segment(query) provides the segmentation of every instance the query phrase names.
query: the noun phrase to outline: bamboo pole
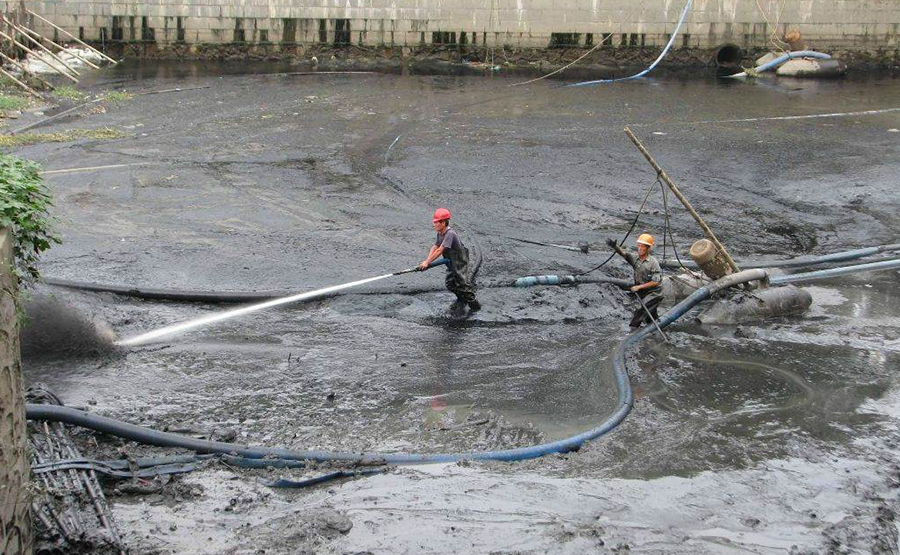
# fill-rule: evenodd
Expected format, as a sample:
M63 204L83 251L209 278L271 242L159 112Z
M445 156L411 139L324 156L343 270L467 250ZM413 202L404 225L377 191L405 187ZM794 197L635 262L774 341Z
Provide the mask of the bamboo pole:
M33 16L50 25L78 43L97 53L114 64L117 64L116 60L108 56L102 52L84 42L62 28L36 13L28 9L24 10Z
M43 98L35 91L27 85L8 72L2 68L0 68L0 73L10 79L23 88L32 95L37 98L43 100Z
M23 72L23 76L30 75L34 77L50 89L54 89L53 85L46 81L35 73L29 71L22 65L17 61L10 57L0 50L0 57L19 68Z
M24 26L20 26L23 33L30 35L35 36L39 39L45 40L57 48L61 51L65 51L74 57L78 59L87 65L95 69L100 69L100 67L94 64L89 60L80 56L77 52L68 50L64 47L50 39L41 35L38 33Z
M735 262L725 248L702 218L696 211L690 203L682 194L666 173L656 162L641 142L628 127L624 127L624 131L640 151L673 193L682 203L687 210L697 222L709 239L722 254L730 268L735 273L740 271Z
M3 18L12 29L26 37L26 38L52 57L65 67L76 76L81 74L73 68L48 48L28 34L23 32L16 24L4 17Z
M27 52L37 56L35 52L29 48L8 35L0 30L0 36L12 41L13 43L21 48ZM60 74L78 84L78 79L70 75L66 72L54 67L53 69L60 73Z

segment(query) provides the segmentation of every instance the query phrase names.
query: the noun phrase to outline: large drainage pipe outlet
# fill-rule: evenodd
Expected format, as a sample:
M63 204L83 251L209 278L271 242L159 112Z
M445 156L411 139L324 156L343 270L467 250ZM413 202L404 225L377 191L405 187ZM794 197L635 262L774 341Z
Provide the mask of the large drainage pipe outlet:
M732 44L725 44L720 46L714 51L713 58L713 62L716 67L725 68L735 68L740 66L744 56L743 50L739 46Z

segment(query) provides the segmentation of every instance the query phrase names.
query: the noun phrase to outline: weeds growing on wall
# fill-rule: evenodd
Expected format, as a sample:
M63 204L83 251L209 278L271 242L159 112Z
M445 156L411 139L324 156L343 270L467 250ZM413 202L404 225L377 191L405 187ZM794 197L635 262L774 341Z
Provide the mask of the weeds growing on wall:
M15 271L23 286L40 278L37 266L40 254L61 241L52 232L52 218L49 214L49 210L52 205L52 199L39 173L40 169L36 163L12 155L0 154L0 227L7 227L11 229L14 240Z

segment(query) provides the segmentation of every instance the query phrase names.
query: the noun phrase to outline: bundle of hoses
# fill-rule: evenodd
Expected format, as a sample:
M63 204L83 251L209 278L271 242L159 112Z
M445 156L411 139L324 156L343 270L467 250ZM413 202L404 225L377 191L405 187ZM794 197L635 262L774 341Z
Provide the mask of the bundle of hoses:
M555 453L563 453L579 449L586 442L600 437L615 429L625 418L633 406L633 396L626 369L625 356L627 349L651 333L656 328L649 326L625 338L616 348L613 358L613 368L618 395L616 408L608 418L594 428L561 440L526 447L501 450L427 454L409 453L383 453L308 451L295 451L282 448L258 447L198 439L167 432L163 432L60 406L28 404L26 410L28 419L63 422L145 444L186 449L200 453L217 453L249 459L332 462L352 463L360 465L395 464L416 464L450 462L462 460L490 460L513 461L529 459ZM718 291L737 284L766 278L765 270L749 270L728 276L699 289L687 299L675 306L660 319L660 327L668 326L692 308Z
M618 395L617 404L612 414L604 421L594 428L561 440L515 449L428 454L309 451L295 451L282 448L257 447L191 438L168 432L162 432L118 421L72 408L53 405L27 404L26 409L27 418L33 420L56 421L87 428L103 433L146 444L187 449L200 453L217 453L250 460L262 460L265 466L273 466L275 461L299 461L340 462L358 465L415 464L450 462L462 460L491 460L514 461L534 458L554 453L563 453L579 449L585 442L601 437L616 428L628 416L633 404L633 396L626 367L626 353L632 346L654 332L656 327L649 325L620 341L613 354L612 364ZM739 284L767 278L768 273L760 268L732 274L700 288L665 313L658 321L659 329L667 327L700 303L720 291ZM892 260L773 278L772 283L820 279L857 272L900 268L900 260ZM335 478L350 475L342 470L327 475ZM324 477L316 477L313 483L318 483Z

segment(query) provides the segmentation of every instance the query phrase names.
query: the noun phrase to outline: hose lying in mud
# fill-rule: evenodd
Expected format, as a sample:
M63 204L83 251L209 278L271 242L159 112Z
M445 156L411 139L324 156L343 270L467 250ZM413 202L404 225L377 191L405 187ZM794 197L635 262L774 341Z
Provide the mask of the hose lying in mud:
M806 256L783 260L756 260L738 261L741 265L750 268L798 268L843 262L864 258L878 254L900 250L900 244L890 244L843 251L819 256ZM684 264L678 264L673 262L661 261L661 265L667 268L679 268L684 265L691 269L700 268L694 263L689 261Z
M93 283L51 278L44 278L44 284L89 292L111 293L123 296L151 300L216 304L242 303L262 301L292 295L287 291L252 292L204 291L189 291L173 289L151 288L141 288ZM774 260L738 261L741 265L752 267L783 268L811 266L848 261L866 257L881 253L900 250L900 244L890 244L838 252L814 257L803 257L785 260ZM534 285L541 285L541 276L528 276L511 281L499 280L480 285L481 288L518 287ZM579 283L608 283L619 284L617 278L586 278L582 276L575 276ZM444 291L444 286L434 286L403 290L403 294L414 294ZM398 293L396 288L359 291L358 295ZM570 276L558 276L560 285L570 284ZM670 268L681 268L680 264L661 261L661 265ZM694 263L685 261L685 265L694 269L698 268Z
M194 302L212 304L236 304L250 302L260 302L294 294L286 291L252 292L192 291L152 288L139 288L47 278L43 282L48 285L89 292L108 293L147 300L185 302ZM557 285L592 283L610 283L621 286L632 285L629 280L603 276L593 277L563 275L565 276L529 276L512 280L496 280L479 284L479 289L521 287L543 284L540 280L558 281ZM354 294L360 295L406 294L407 295L446 291L444 285L435 285L401 290L394 287L359 291ZM307 300L316 300L337 296L340 292L328 292Z
M805 51L789 52L782 55L769 62L760 65L750 70L753 74L761 73L777 67L791 59L804 57L809 58L828 59L832 56L820 52L803 50ZM732 75L724 76L724 78L739 78L748 76L748 72L744 71Z
M900 258L881 261L840 267L788 275L771 277L770 284L777 285L809 281L829 278L867 271L880 271L885 270L900 269Z
M573 87L584 86L597 84L618 82L637 79L646 75L652 71L663 59L667 55L680 31L681 28L692 5L692 0L688 0L684 8L680 18L668 42L663 50L650 66L638 73L627 77L611 79L602 79L575 83L566 86Z
M161 457L143 457L132 460L120 460L104 461L92 459L73 459L54 461L32 465L32 472L38 474L71 470L89 470L113 479L151 479L156 477L193 472L212 462L221 462L229 466L250 469L268 469L305 468L308 462L299 460L265 459L253 459L217 454L184 455ZM342 469L300 480L278 479L265 484L274 488L303 488L338 479L370 475L384 472L384 467L377 468Z
M188 449L200 453L220 453L252 459L279 459L301 461L337 461L359 464L415 464L453 462L464 460L486 460L517 461L576 450L588 441L601 437L616 428L628 415L633 405L633 395L626 368L625 357L628 348L654 331L655 326L648 326L620 341L613 354L613 369L618 395L617 404L613 413L597 427L564 439L532 446L502 450L428 454L406 453L393 453L389 454L357 452L295 451L282 448L256 447L198 439L167 432L162 432L88 413L73 408L51 405L26 404L26 416L31 420L58 421L145 444ZM669 325L695 306L715 293L732 285L765 278L768 274L763 270L747 270L724 278L700 288L689 297L668 311L659 321L660 328Z
M616 285L623 288L634 284L631 280L609 277L593 277L570 275L542 275L538 276L529 276L518 278L513 282L513 286L519 288L529 287L539 285L575 285L585 283L608 283Z

